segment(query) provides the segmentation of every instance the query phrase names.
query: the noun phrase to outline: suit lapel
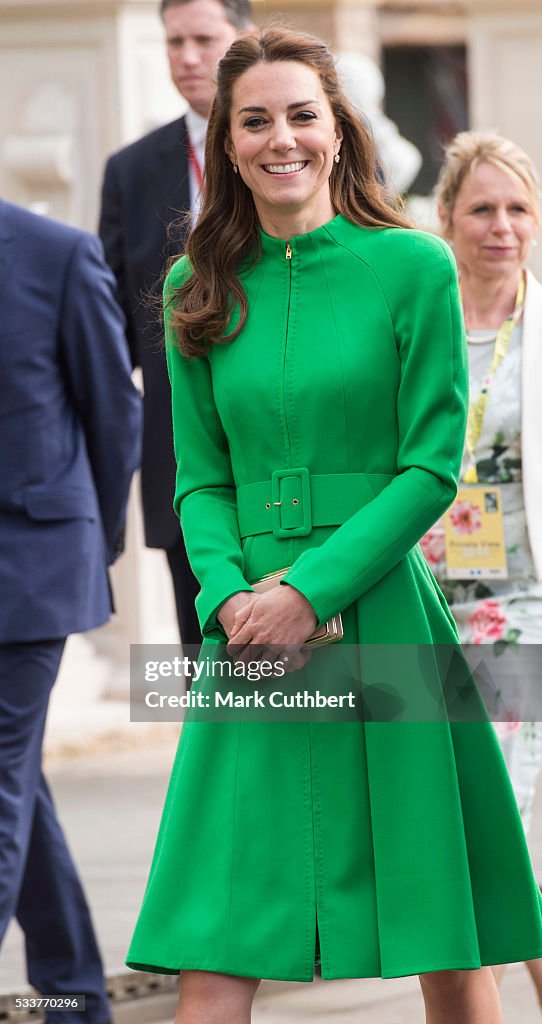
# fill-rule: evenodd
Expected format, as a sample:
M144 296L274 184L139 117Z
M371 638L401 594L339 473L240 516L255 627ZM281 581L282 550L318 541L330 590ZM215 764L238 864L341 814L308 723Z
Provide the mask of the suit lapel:
M160 137L156 157L156 161L152 173L153 189L162 209L177 216L187 210L190 203L188 168L186 119L182 118L165 127Z
M167 240L164 254L168 257L178 255L182 250L187 231L186 226L182 219L190 207L190 191L188 171L187 133L186 120L182 118L163 128L158 144L155 163L151 173L155 207L167 231Z

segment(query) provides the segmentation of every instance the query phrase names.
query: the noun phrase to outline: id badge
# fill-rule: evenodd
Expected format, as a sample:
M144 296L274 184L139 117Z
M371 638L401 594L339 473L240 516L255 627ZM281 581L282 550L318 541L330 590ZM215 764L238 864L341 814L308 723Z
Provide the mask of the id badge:
M447 511L444 518L446 557L446 574L448 579L504 579L508 577L501 490L497 486L469 486L460 488L453 504Z

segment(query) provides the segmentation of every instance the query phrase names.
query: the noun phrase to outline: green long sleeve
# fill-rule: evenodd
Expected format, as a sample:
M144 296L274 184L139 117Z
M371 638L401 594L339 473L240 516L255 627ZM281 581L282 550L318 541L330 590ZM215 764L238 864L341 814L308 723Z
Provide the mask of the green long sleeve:
M243 558L237 520L235 490L228 444L214 401L210 367L206 357L190 361L181 355L172 338L167 305L172 288L180 287L186 271L186 261L182 259L174 265L165 283L164 293L165 301L166 354L172 392L174 444L177 467L176 490L173 506L180 518L189 560L201 588L195 603L203 635L223 640L224 635L216 619L216 613L225 600L234 593L251 589L243 575Z

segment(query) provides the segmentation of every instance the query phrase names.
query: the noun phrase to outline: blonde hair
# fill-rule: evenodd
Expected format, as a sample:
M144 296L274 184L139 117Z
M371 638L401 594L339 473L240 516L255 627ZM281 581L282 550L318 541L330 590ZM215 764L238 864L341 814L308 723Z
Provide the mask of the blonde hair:
M539 220L539 205L540 191L539 178L533 162L525 152L516 144L493 131L482 132L467 131L457 134L445 150L444 160L435 189L435 196L441 217L446 216L446 227L450 227L455 203L463 181L468 172L475 169L480 163L490 163L507 173L519 178L531 198L534 216Z

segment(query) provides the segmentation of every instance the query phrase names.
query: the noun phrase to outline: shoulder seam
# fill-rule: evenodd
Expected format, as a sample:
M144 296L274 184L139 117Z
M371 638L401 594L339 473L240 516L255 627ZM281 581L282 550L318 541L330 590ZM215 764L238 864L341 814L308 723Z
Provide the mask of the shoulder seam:
M352 249L341 240L336 238L328 231L329 236L333 239L334 243L339 245L347 252L366 267L372 275L378 284L379 289L386 307L392 328L396 345L398 345L396 336L394 319L389 305L388 300L379 276L372 265L363 257Z

